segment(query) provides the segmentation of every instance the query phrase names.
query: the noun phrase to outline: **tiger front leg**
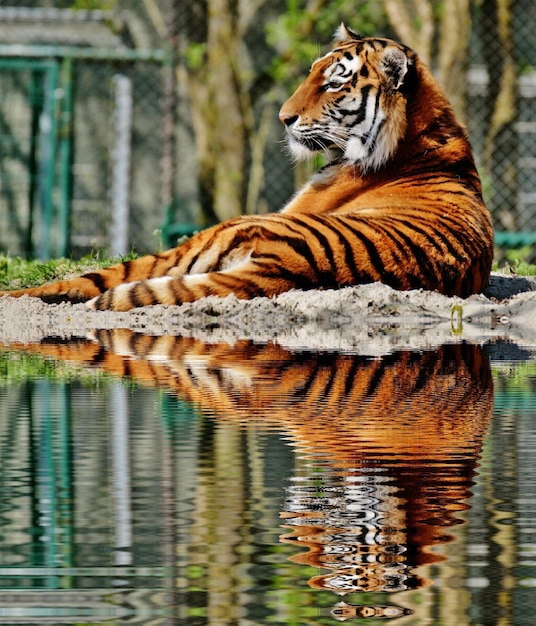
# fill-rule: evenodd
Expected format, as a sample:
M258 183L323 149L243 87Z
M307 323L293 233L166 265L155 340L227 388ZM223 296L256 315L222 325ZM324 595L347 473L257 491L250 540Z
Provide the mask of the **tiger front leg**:
M90 300L87 305L90 309L97 310L128 311L135 308L154 305L176 305L197 300L208 295L228 295L217 292L212 285L207 284L207 274L181 277L167 276L119 285Z
M294 281L277 276L256 275L243 269L181 276L167 276L119 285L94 298L86 303L89 308L96 310L128 311L135 308L153 305L175 305L195 301L207 296L225 297L232 294L241 299L249 299L259 296L273 296L298 286Z
M176 304L179 296L173 297L168 285L172 282L180 282L181 279L164 276L165 277L154 278L141 281L131 282L118 285L104 292L86 303L87 307L94 310L103 310L126 311L139 307L156 304Z

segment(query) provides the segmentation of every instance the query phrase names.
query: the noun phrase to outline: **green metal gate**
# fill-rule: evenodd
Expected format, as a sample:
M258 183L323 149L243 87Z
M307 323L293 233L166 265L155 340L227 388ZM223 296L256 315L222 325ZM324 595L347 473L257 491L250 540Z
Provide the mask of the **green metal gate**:
M72 145L72 63L70 58L56 59L0 58L0 70L16 74L16 81L25 87L26 105L29 115L20 115L20 125L17 129L18 138L6 129L13 125L18 113L13 107L18 104L9 102L10 94L3 94L1 98L0 122L2 126L0 137L0 195L2 203L7 202L6 196L15 188L20 193L26 193L28 200L28 215L19 224L24 256L45 259L66 254L69 239L70 165Z

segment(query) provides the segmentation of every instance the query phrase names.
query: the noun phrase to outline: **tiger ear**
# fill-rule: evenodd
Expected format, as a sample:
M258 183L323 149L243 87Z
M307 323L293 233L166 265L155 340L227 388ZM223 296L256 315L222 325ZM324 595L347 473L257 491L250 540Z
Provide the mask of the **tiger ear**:
M392 89L397 90L403 85L409 66L412 62L402 50L398 48L388 48L385 53L382 59L381 66L383 71L387 77L388 84Z
M334 34L333 41L337 44L341 44L352 41L358 41L363 38L358 34L349 28L342 22L337 29Z

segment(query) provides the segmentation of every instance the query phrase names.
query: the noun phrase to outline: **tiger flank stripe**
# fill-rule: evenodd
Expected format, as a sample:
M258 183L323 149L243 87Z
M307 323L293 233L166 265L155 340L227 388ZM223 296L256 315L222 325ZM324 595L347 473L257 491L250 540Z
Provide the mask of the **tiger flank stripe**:
M237 298L270 297L292 289L328 289L379 281L401 290L424 289L465 297L486 288L492 263L493 237L490 215L483 203L480 182L468 138L436 80L415 52L400 44L384 38L362 38L341 24L331 51L314 62L307 78L281 108L279 116L285 127L289 152L296 159L307 159L317 152L324 153L326 163L279 213L238 217L201 232L181 246L160 254L150 255L76 278L31 289L8 292L11 296L32 295L48 301L87 301L90 308L120 310L155 304L179 304L212 295L223 297L233 293Z

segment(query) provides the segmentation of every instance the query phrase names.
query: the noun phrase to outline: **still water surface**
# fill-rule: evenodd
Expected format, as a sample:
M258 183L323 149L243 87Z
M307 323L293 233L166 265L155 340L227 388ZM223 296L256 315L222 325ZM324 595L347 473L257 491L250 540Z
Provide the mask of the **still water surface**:
M209 345L190 339L141 337L125 332L100 334L99 341L5 349L0 355L0 624L282 625L353 624L531 626L536 622L536 355L512 346L444 346L429 352L402 352L375 358L350 354L299 352L248 343Z

